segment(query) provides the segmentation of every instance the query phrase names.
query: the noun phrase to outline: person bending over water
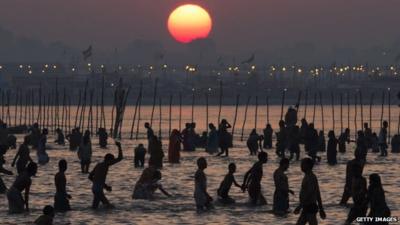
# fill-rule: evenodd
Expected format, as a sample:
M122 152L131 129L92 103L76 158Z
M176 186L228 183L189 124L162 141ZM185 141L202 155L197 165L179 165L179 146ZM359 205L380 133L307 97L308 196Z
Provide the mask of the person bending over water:
M7 195L8 202L9 208L9 213L23 213L24 211L24 205L26 211L29 211L29 196L31 184L32 182L31 177L36 175L37 171L37 164L33 162L32 162L27 165L27 166L24 172L19 175L16 179L11 188L8 190ZM22 195L22 191L23 190L25 195L23 199Z
M213 208L212 204L213 198L208 194L207 189L207 179L206 175L204 171L207 167L207 162L205 158L201 157L197 160L197 162L198 170L196 171L195 176L195 186L194 195L196 206L198 212L205 210L208 210Z
M103 162L97 164L90 174L89 173L89 178L92 182L92 190L94 197L92 205L92 209L97 209L101 201L107 208L113 208L113 206L108 200L104 194L104 189L111 192L113 188L105 183L109 167L119 162L123 159L123 155L120 141L115 143L118 148L118 156L116 159L113 154L106 154Z
M161 183L160 183L162 176L160 171L154 168L150 167L144 170L138 182L136 183L132 197L132 199L152 199L154 198L154 194L156 190L160 190L163 194L169 197L171 196L163 187Z
M68 194L66 188L66 179L65 172L67 169L67 161L63 159L61 160L60 160L58 164L59 168L59 172L55 175L55 179L56 193L54 199L54 207L56 211L61 212L69 211L71 209L70 206L69 199L71 199L71 195Z
M230 197L229 194L230 189L233 183L236 187L242 188L241 187L236 181L234 177L234 173L236 172L236 166L234 163L230 163L228 167L229 171L227 175L226 175L224 179L221 183L219 189L217 190L218 198L219 196L219 201L224 204L231 204L235 203L235 200Z
M326 215L323 208L319 186L317 176L313 173L312 169L314 165L314 160L309 158L304 158L301 163L301 169L304 174L304 176L301 187L299 199L300 199L300 203L298 207L294 211L295 214L299 214L301 209L301 213L296 224L297 225L304 225L308 223L310 225L317 225L318 223L317 219L316 214L319 210L319 212L321 219L325 219Z
M362 176L362 172L363 168L362 169L361 165L357 165L352 168L353 170L353 175L351 191L352 198L354 203L349 213L345 223L347 225L351 224L356 218L361 217L365 217L367 212L368 207L367 196L367 184L366 179Z
M283 215L287 214L289 207L289 193L293 195L295 195L293 191L289 189L288 178L286 174L285 173L289 167L289 159L285 158L281 159L279 168L275 170L274 174L273 174L275 186L275 189L273 203L273 210L274 214L279 215Z
M254 205L263 205L267 204L267 202L261 192L261 182L263 174L263 164L267 163L268 159L268 154L265 152L260 152L258 155L258 159L259 161L255 163L249 171L245 174L244 179L242 186L242 190L243 192L247 190L250 198L251 203Z
M14 167L16 163L17 167L17 171L19 175L20 174L24 171L26 166L29 162L33 162L33 161L30 156L30 152L28 144L29 144L29 137L27 136L24 137L24 142L21 144L17 153L15 156L11 166Z

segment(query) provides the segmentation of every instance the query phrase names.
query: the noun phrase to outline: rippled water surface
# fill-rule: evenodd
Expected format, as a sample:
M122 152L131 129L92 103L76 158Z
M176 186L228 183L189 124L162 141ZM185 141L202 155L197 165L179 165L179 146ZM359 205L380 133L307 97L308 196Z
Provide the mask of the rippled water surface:
M94 211L90 209L92 197L91 184L86 175L80 174L80 166L76 153L69 151L67 147L57 146L52 143L54 136L49 136L49 148L48 152L51 159L49 164L39 167L37 177L33 178L30 201L31 212L20 215L8 215L7 210L7 201L5 195L0 196L0 224L31 224L46 204L52 204L55 191L54 182L54 176L57 171L57 162L61 159L67 159L69 166L67 173L68 189L72 197L71 203L72 211L64 214L57 214L55 218L55 224L207 224L295 224L297 216L290 213L286 218L278 218L270 213L274 189L272 174L279 164L273 150L269 150L270 161L264 166L263 192L268 201L268 205L256 208L247 205L247 194L241 192L238 188L232 187L231 194L237 201L237 205L226 207L216 204L215 210L200 214L196 214L193 196L194 183L193 176L196 170L195 162L198 157L205 156L208 161L209 166L205 171L208 176L208 191L216 198L216 190L227 171L228 162L235 162L237 166L236 180L241 183L244 174L257 159L249 156L244 142L240 142L240 136L243 120L243 106L239 111L234 147L230 152L230 158L220 158L208 155L203 149L199 149L195 152L183 152L180 165L172 165L166 162L162 171L163 177L162 181L163 185L174 197L168 198L158 193L155 201L132 200L131 196L134 185L142 170L133 168L133 147L139 143L147 143L142 139L144 130L140 130L139 140L128 140L131 122L124 122L123 137L124 160L110 169L107 181L113 188L112 192L106 194L110 201L117 207L113 210L104 210ZM338 206L343 189L345 173L345 163L352 158L354 146L350 144L348 153L338 155L338 166L330 166L326 165L326 156L322 153L322 163L315 166L315 172L319 180L322 197L327 215L327 220L320 220L320 224L343 224L349 210ZM400 196L399 189L400 183L399 168L400 156L389 153L389 157L382 158L371 152L368 156L368 163L364 171L365 176L374 173L380 173L386 193L386 198L394 216L400 216ZM297 203L302 176L299 163L293 162L288 172L290 186L297 194L289 198L292 211ZM93 140L94 152L93 163L100 162L107 152L117 153L116 147L110 144L108 150L98 149L98 140L94 136ZM201 132L205 126L205 108L197 106L195 110L195 119L198 124L197 132ZM254 126L254 107L250 107L248 119L244 132L245 138ZM168 133L168 107L163 107L163 137ZM223 107L222 117L226 117L229 121L233 121L234 107ZM258 129L260 133L266 119L266 111L263 107L259 113ZM273 107L270 111L270 119L275 122L280 116L280 107ZM185 107L182 123L191 120L191 107ZM10 169L10 164L16 150L10 150L6 156L7 163L6 168ZM378 127L380 116L378 106L373 115L374 127ZM325 130L332 127L331 117L327 108L325 122ZM13 184L14 176L1 175L7 186ZM178 127L178 114L175 107L171 127ZM216 122L217 109L212 107L210 114L210 122ZM146 121L150 117L151 107L143 109L142 116ZM392 133L397 132L397 120L393 120L392 125ZM339 116L336 120L336 133L340 131L340 121ZM320 128L321 116L316 114L316 125ZM158 133L158 117L155 116L154 129ZM163 152L167 152L167 140L163 138ZM132 116L132 108L126 113L126 119ZM312 112L308 112L308 119L312 121ZM36 160L36 153L32 151L31 156ZM18 136L18 143L22 141L22 136ZM352 117L350 126L355 126ZM343 123L347 124L346 116ZM155 115L159 115L157 109Z

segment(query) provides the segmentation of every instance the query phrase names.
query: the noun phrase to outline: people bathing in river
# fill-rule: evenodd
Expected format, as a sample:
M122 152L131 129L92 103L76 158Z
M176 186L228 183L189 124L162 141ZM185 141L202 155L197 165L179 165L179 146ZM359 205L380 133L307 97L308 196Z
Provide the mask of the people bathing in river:
M346 143L350 143L350 129L348 128L346 128L344 132L341 133L338 139L338 148L340 153L345 153L346 151Z
M43 214L38 217L34 222L35 225L51 225L53 224L53 220L55 215L55 210L52 206L48 205L46 205L43 209Z
M14 174L10 171L4 168L5 161L4 156L4 154L0 154L0 173L2 173L8 175L12 175ZM2 194L6 193L7 189L6 186L1 177L0 178L0 194Z
M224 154L225 152L225 156L228 157L229 155L229 147L233 146L232 145L232 136L228 131L229 128L231 128L231 126L227 121L226 119L222 119L220 124L219 125L218 132L219 146L221 151L216 155L219 156L220 156Z
M208 125L210 130L208 136L207 141L206 152L210 153L208 154L213 154L218 152L219 143L218 132L216 128L213 123L211 123Z
M379 136L379 144L381 155L382 156L387 156L387 150L388 146L387 141L387 133L388 123L387 121L383 121L381 131L380 129Z
M257 155L259 149L262 149L262 145L261 144L262 140L262 136L259 136L256 131L256 129L253 129L250 134L248 140L247 138L247 143L246 143L249 150L250 155Z
M132 195L132 199L152 199L154 198L154 194L156 190L160 190L163 194L169 197L171 196L163 187L161 183L160 183L162 176L160 171L152 167L151 167L144 169L140 178L136 184Z
M71 194L70 196L67 192L66 186L67 182L66 178L65 173L67 169L67 161L63 159L58 162L58 164L59 170L54 179L56 188L56 193L54 197L54 207L55 211L59 212L63 212L71 210L70 206L69 199L71 199Z
M315 124L311 123L308 125L308 129L306 137L306 141L305 145L307 146L306 149L308 149L308 154L315 162L316 160L319 162L321 158L318 156L317 155L319 144L318 140L319 138L317 131L314 127L314 125Z
M385 192L382 186L381 179L379 175L375 173L374 173L369 176L369 185L367 193L367 201L369 205L370 211L369 209L368 217L389 217L391 216L391 212L388 206L387 205L385 197ZM387 222L382 222L378 224L384 225L385 224L390 224ZM371 224L377 224L377 223L367 223L368 225Z
M61 129L59 128L57 128L56 131L57 137L55 141L55 143L57 143L59 145L65 145L65 137Z
M340 203L340 205L345 206L346 206L348 201L351 196L352 186L352 182L355 175L354 173L355 169L353 168L358 167L363 169L365 164L365 160L363 159L362 155L358 154L360 153L356 151L354 153L354 159L351 160L347 162L346 167L346 173L344 189Z
M108 134L105 128L99 128L97 133L98 135L100 148L107 148L108 142Z
M244 193L247 189L249 196L251 205L263 205L267 204L267 202L261 191L261 182L263 175L263 165L267 163L268 159L268 154L265 152L261 152L259 153L258 154L258 162L255 163L251 168L251 169L246 172L242 186L242 190Z
M359 217L365 217L367 212L368 207L367 196L367 183L366 179L362 176L362 173L363 169L361 165L357 164L352 167L353 173L352 171L353 175L351 186L351 196L353 200L353 204L348 214L345 224L350 224Z
M7 192L7 196L9 208L9 213L22 213L25 211L29 211L29 199L30 189L32 182L31 177L35 176L37 172L37 164L33 162L31 162L26 167L24 172L17 176L16 180ZM24 198L22 197L22 193L24 190Z
M185 124L185 128L182 132L183 151L195 151L196 149L197 137L198 137L195 131L195 123L187 123Z
M289 193L293 195L295 195L293 191L289 189L288 178L286 174L285 173L289 167L289 159L283 157L280 161L279 167L276 169L273 175L274 182L275 186L275 190L273 198L273 210L274 214L279 215L284 215L288 213L289 205Z
M333 130L330 130L328 133L328 138L327 155L327 161L329 165L336 165L337 163L337 146L339 141L336 139L335 134Z
M20 146L17 153L16 154L11 165L13 167L14 167L16 163L17 167L17 173L20 174L24 171L26 166L29 162L33 162L33 161L30 156L30 152L28 144L29 144L29 138L30 137L26 136L24 137L24 141Z
M46 147L48 130L46 128L42 130L42 133L40 137L37 149L38 164L43 165L47 164L49 161L50 160L48 155L46 151Z
M208 194L207 189L207 177L204 171L207 167L207 162L205 158L201 157L197 160L197 164L198 168L195 174L195 181L194 196L196 207L198 212L200 212L204 210L209 210L213 208L212 201L213 201L212 197Z
M38 147L39 141L41 135L40 130L38 123L34 123L30 130L29 138L30 142L30 145L32 145L32 148L35 149Z
M285 157L285 153L288 143L287 137L288 137L287 131L285 126L285 122L282 120L280 121L279 122L279 132L276 133L277 140L276 145L276 155L279 157L283 158Z
M323 130L320 130L318 136L318 151L321 152L326 152L326 144L325 135Z
M75 128L73 129L72 129L71 133L66 136L66 137L69 142L69 149L72 151L76 151L79 146L81 142L81 138L79 128Z
M89 168L91 163L92 153L92 147L90 135L90 131L88 130L86 130L81 143L79 146L77 154L80 161L81 167L81 172L85 174L85 173L89 173Z
M144 147L144 145L140 143L134 150L134 167L137 168L143 168L145 164L145 156L147 151L146 150Z
M293 126L290 133L289 134L288 140L289 140L288 146L290 153L289 161L290 159L291 161L294 157L294 155L297 162L300 158L300 145L301 139L300 128L297 126Z
M218 200L223 204L232 204L236 201L229 196L229 192L230 190L232 185L234 185L237 187L241 188L241 187L236 181L234 177L234 173L236 172L236 164L232 163L230 163L228 167L228 173L224 178L224 179L221 183L217 191L218 197L219 197Z
M266 123L266 127L263 130L264 139L263 146L264 149L271 149L272 147L272 140L273 130L271 126L272 125L268 123L267 125Z
M326 215L323 207L322 202L318 180L316 176L312 171L314 164L315 160L308 158L304 158L301 163L301 169L304 174L301 186L299 197L299 204L294 211L295 215L301 213L298 219L296 225L303 225L307 224L313 225L317 225L318 221L316 216L317 212L319 212L321 219L325 219Z
M169 139L168 154L168 162L171 163L180 163L180 155L182 139L180 132L176 129L174 129L171 133L171 135Z
M116 159L114 155L109 153L105 155L103 162L97 164L94 168L89 175L89 178L92 182L92 191L94 196L92 206L93 209L97 209L101 201L106 208L113 208L114 206L109 202L104 193L104 189L109 192L112 192L112 187L106 184L106 180L109 168L111 166L119 162L123 159L123 155L120 141L115 143L118 148L118 156Z
M149 150L148 148L150 156L148 164L149 164L149 167L154 167L158 169L160 169L163 167L163 163L164 153L162 149L162 144L158 137L154 135L150 138Z
M369 129L369 125L368 123L364 123L364 129L363 131L365 136L366 142L366 146L368 150L372 148L372 131L370 127Z

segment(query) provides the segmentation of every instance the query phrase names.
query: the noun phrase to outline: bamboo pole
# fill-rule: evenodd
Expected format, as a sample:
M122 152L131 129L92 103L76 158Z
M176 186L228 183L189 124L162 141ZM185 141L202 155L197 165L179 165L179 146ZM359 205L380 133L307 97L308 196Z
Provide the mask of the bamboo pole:
M237 93L236 100L235 111L233 124L232 127L232 137L234 137L236 123L237 119L239 104L240 95L238 94Z
M140 85L138 96L136 100L134 113L132 121L131 131L130 135L130 139L133 139L133 133L135 125L136 118L139 102L142 96L142 92L143 84L141 80Z
M251 98L251 96L249 96L247 100L247 103L246 104L244 118L242 127L241 136L241 141L243 141L244 132L245 126L247 119L247 114L248 108Z
M283 120L283 115L285 100L285 96L287 89L285 88L282 93L281 108L280 120Z
M222 79L219 84L220 88L219 99L219 107L218 116L218 120L217 124L221 123L220 122L221 113L222 109L222 105L223 93L223 86Z
M158 86L157 88L158 84L158 78L156 78L155 81L153 96L153 102L150 121L150 125L152 128L152 125L154 113L156 102L157 92Z

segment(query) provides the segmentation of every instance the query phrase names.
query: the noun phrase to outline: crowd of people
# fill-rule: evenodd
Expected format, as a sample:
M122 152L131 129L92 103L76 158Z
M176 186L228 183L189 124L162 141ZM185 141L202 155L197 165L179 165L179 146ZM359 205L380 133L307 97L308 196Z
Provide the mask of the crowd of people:
M388 156L388 123L384 120L377 136L365 122L363 130L358 131L355 140L351 140L348 127L337 138L333 130L327 133L327 144L324 132L316 129L313 124L302 119L299 127L297 115L298 106L289 108L283 120L279 121L279 129L276 133L275 153L280 159L279 167L275 171L272 178L275 185L272 212L279 217L289 213L289 195L295 193L290 187L286 173L292 161L300 161L302 144L307 157L301 158L301 170L304 174L299 196L299 203L293 212L300 215L296 224L318 224L317 212L322 219L326 218L317 177L313 172L314 164L321 164L321 158L318 154L326 153L327 157L327 164L334 167L337 163L337 153L343 154L347 152L346 143L355 142L354 158L347 163L344 189L340 205L347 206L350 197L353 201L345 224L350 224L358 217L366 216L379 217L390 217L390 210L386 203L380 176L374 173L369 176L369 187L363 174L368 152L379 153L383 157ZM37 123L32 125L15 155L11 167L16 165L17 177L8 190L0 176L0 193L6 194L10 213L21 213L29 210L29 198L32 179L38 171L38 164L44 165L50 161L46 149L48 130L45 128L41 129ZM236 166L233 162L228 165L228 172L223 179L217 191L218 201L223 205L235 204L235 200L229 194L231 187L234 186L248 193L251 205L258 206L268 204L262 192L263 165L268 162L268 150L273 148L273 140L274 132L270 124L266 124L262 135L257 134L257 130L253 128L246 142L250 155L257 155L258 161L245 173L242 185L235 180ZM105 195L104 190L109 192L113 189L106 181L109 168L124 159L121 143L117 141L118 155L106 154L104 160L91 169L92 153L91 133L87 130L82 134L79 128L75 128L65 138L62 130L57 129L55 144L64 145L67 138L70 151L76 151L81 167L81 173L86 174L92 183L93 202L91 207L96 210L101 202L105 208L114 208ZM175 129L170 134L168 146L167 159L169 163L176 164L181 162L181 151L192 152L201 147L210 155L229 157L229 150L233 145L233 136L229 130L232 126L223 118L217 127L210 122L208 131L197 135L195 123L187 123L182 131ZM133 151L135 168L145 168L133 189L132 199L154 199L154 193L158 190L167 196L172 196L161 184L163 163L165 157L160 137L156 136L150 124L145 122L147 147L141 142ZM66 172L69 164L63 159L58 162L59 171L54 177L56 189L53 206L45 206L42 215L34 223L39 224L52 224L55 212L64 212L71 209L69 201L71 197L67 190ZM200 156L197 160L197 170L194 175L194 196L196 208L199 212L212 209L214 200L207 190L207 176L205 172L208 166L206 158ZM5 163L4 156L10 148L16 148L16 137L8 132L7 125L0 120L0 173L13 176L13 172L4 168ZM106 148L108 144L108 135L105 128L99 128L98 134L100 148ZM30 157L30 149L37 149L37 163ZM392 152L400 151L393 144L399 137L395 135L392 140ZM146 168L146 154L149 154L148 161Z

